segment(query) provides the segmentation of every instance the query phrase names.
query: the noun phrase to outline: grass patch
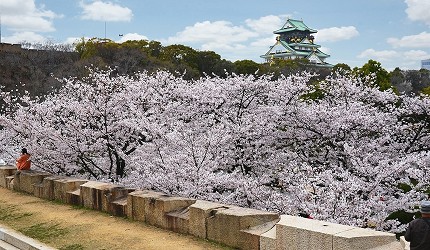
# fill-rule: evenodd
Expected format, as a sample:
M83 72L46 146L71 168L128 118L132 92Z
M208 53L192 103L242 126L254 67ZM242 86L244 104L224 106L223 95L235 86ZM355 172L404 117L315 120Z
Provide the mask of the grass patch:
M69 245L59 248L59 250L83 250L85 249L82 245L78 244L71 244L73 245Z
M69 231L67 229L63 228L58 224L46 223L39 223L29 227L18 230L25 235L32 238L42 241L66 235Z
M24 204L42 204L46 202L42 200L37 200L39 201L31 201L23 203Z
M0 221L8 221L17 220L22 218L27 217L32 215L32 213L25 212L23 213L16 210L18 210L16 205L0 205Z

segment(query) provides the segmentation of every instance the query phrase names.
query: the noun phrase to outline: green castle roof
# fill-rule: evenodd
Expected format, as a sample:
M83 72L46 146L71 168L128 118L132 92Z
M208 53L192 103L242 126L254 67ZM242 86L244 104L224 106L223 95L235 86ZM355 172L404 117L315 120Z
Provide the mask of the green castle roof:
M297 30L302 31L308 31L311 33L315 33L318 31L313 29L312 29L303 23L303 21L291 19L288 19L281 29L274 31L275 34L285 33L285 32Z
M320 58L326 58L331 56L327 54L318 49L318 47L314 47L314 50L310 51L297 50L292 46L284 41L279 41L273 46L271 46L271 48L266 54L259 56L262 58L268 58L275 57L275 58L288 56L289 55L293 56L298 56L307 57L313 54L317 55ZM279 49L283 47L285 49ZM277 46L279 47L274 47Z

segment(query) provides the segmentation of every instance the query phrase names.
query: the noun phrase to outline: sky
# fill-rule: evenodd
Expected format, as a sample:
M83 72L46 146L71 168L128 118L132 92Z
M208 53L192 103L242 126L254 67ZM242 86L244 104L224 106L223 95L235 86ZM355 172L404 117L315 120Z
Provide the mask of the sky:
M332 64L345 63L352 67L360 67L371 59L380 62L384 68L390 71L397 67L404 69L420 69L422 60L430 58L430 0L305 0L301 1L283 0L93 0L0 0L1 42L8 43L17 43L24 42L43 43L47 41L57 43L72 43L81 38L106 38L119 42L144 39L160 41L163 45L182 44L201 51L209 50L217 53L224 59L232 61L248 59L260 63L265 61L259 56L265 54L276 41L273 31L281 28L288 18L301 20L309 27L318 31L315 36L315 43L321 45L321 50L331 55L326 61Z

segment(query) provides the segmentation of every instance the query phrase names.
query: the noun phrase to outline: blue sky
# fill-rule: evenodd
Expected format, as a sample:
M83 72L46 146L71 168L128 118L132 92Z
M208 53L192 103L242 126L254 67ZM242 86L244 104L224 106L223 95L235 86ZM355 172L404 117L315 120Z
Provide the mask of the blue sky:
M303 20L311 28L319 30L314 41L322 46L322 50L332 56L326 61L333 64L346 63L352 67L361 66L370 59L380 61L383 67L389 70L399 67L403 69L419 69L421 60L430 58L430 0L309 0L305 1L257 0L78 0L0 0L1 32L2 42L17 43L24 41L35 42L43 42L47 40L58 43L72 42L81 37L106 37L118 42L129 39L145 39L161 41L163 45L176 44L183 44L198 50L211 50L232 61L246 59L263 62L259 56L265 53L275 42L273 31L280 28L288 18Z

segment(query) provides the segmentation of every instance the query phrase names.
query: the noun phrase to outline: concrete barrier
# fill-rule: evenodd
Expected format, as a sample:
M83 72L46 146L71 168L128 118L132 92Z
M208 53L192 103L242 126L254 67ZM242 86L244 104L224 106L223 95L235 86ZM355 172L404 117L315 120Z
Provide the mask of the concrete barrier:
M403 246L395 239L395 235L377 231L291 216L251 209L205 201L167 195L162 193L149 190L136 190L110 183L91 181L60 176L52 176L46 173L35 171L22 171L13 175L16 169L10 167L0 167L0 177L2 186L15 190L26 192L45 199L62 201L68 204L81 205L87 208L104 211L116 216L126 216L132 220L139 221L165 229L180 233L192 235L224 244L230 247L249 250L257 249L266 250L296 249L319 250L356 250L360 249L385 250L394 250L407 249L407 242L402 241Z

